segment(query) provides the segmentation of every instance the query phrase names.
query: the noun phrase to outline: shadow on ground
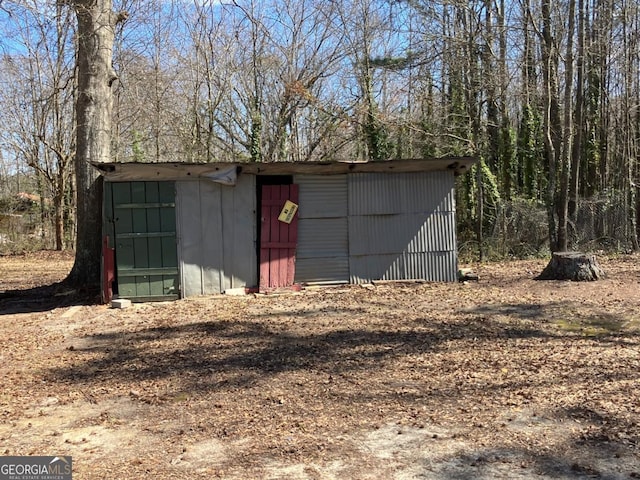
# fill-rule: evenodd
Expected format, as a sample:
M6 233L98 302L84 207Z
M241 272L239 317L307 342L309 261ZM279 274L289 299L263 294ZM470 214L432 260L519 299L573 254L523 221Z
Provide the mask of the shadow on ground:
M78 305L93 305L99 303L99 293L94 289L74 289L64 282L59 282L50 285L40 286L23 290L12 290L0 292L0 316L14 314L46 312L56 308L63 308Z
M192 323L137 329L126 329L84 336L69 353L69 366L50 371L55 381L90 383L115 380L135 384L142 381L178 376L187 391L214 391L231 387L250 386L282 373L305 371L328 376L361 372L382 371L392 362L403 359L429 375L429 364L425 355L446 352L459 351L462 360L467 349L518 348L518 342L531 341L560 344L584 338L574 332L542 327L542 322L515 322L507 324L491 318L491 312L518 313L525 320L539 320L543 314L541 307L532 308L528 305L505 305L501 307L480 307L459 321L441 321L420 317L403 324L380 326L352 323L344 327L338 322L331 327L317 326L318 319L327 314L324 309L318 312L307 309L288 311L287 315L295 317L295 330L272 324L258 314L256 320L202 320ZM608 334L597 335L588 340L602 343L619 342L628 345L638 343L638 332L623 332L613 328ZM354 315L350 308L333 310L336 317ZM609 318L607 322L622 323L621 319ZM451 368L446 365L437 368ZM470 358L473 350L468 350Z

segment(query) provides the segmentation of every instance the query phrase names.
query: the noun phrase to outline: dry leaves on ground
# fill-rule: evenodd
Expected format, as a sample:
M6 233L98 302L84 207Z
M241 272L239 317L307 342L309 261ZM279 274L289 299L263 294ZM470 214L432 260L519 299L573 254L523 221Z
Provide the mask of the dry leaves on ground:
M48 304L25 293L3 294L0 327L4 341L0 370L4 385L0 401L0 438L5 454L73 454L75 478L132 478L290 478L294 479L345 478L632 478L640 476L639 386L640 364L638 305L638 256L600 259L608 279L591 283L535 281L533 277L545 266L541 260L476 266L481 281L464 284L405 283L311 289L279 296L197 297L168 303L138 304L126 310L64 302L64 289ZM72 259L47 256L0 259L0 291L21 287L14 270L20 269L26 289L38 283L28 275L49 268L62 278Z

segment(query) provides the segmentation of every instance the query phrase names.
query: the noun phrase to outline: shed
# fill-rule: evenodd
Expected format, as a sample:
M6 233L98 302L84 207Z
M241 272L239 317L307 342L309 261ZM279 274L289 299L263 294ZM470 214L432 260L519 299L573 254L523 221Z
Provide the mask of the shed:
M277 163L95 163L105 179L103 203L103 289L105 302L113 296L140 301L162 300L199 295L276 289L296 285L366 283L377 280L398 280L455 281L457 277L457 260L454 177L468 170L475 160L471 157L444 158L379 162Z

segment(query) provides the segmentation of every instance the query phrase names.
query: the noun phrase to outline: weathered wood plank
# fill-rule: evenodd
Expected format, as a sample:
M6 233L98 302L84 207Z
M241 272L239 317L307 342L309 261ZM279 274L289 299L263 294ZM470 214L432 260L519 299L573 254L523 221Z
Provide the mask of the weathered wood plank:
M174 180L197 179L218 172L227 170L234 165L240 174L280 175L303 174L328 175L349 173L380 172L399 172L452 171L457 175L464 173L478 160L474 157L443 157L445 158L396 160L373 162L305 162L295 163L287 162L265 163L253 163L225 162L199 164L175 162L169 163L96 163L92 164L110 181L161 180ZM166 198L161 190L160 198Z

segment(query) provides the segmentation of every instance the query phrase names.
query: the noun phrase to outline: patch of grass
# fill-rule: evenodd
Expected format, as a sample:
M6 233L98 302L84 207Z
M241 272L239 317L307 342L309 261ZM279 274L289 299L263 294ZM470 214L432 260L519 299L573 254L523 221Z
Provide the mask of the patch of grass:
M557 326L561 329L569 332L581 334L587 336L600 336L618 333L626 329L625 327L628 322L621 318L606 316L594 316L583 318L565 318L553 320L551 323Z

